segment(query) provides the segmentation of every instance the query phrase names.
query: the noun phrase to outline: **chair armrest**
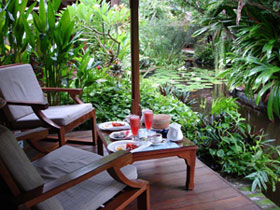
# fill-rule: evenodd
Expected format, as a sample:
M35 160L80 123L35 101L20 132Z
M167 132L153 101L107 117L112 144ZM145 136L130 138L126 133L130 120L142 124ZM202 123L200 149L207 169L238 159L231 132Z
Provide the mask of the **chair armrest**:
M10 105L15 105L26 106L30 106L34 109L44 110L48 108L49 104L48 103L34 102L30 102L14 101L7 101L7 104Z
M44 103L28 102L11 101L7 101L7 104L10 105L16 105L27 106L31 106L31 107L36 115L37 115L37 117L45 123L47 124L45 125L51 126L55 128L60 129L60 126L58 125L54 122L46 117L44 113L40 110L44 110L48 108L49 106L49 104L48 103Z
M39 187L32 190L26 192L17 198L17 203L29 208L65 190L77 184L78 184L95 175L111 168L120 168L133 162L132 158L132 154L126 151L119 151L109 155L101 159L95 161L71 173L61 177L51 182L45 184Z
M81 95L83 91L81 88L64 88L48 87L42 87L42 91L45 92L68 92L70 94Z
M42 90L44 92L68 92L71 97L76 103L81 104L83 103L80 98L76 95L81 95L83 91L82 89L78 88L75 89L71 88L64 88L48 87L43 87Z
M39 127L37 128L36 128L24 131L20 133L15 134L17 140L19 141L28 139L36 137L37 138L39 138L46 137L49 133L47 128Z

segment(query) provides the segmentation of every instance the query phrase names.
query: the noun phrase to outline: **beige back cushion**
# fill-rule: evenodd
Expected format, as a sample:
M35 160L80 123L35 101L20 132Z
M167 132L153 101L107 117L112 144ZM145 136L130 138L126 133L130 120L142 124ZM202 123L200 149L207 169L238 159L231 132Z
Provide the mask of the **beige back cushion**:
M41 103L45 102L43 93L38 82L32 67L30 64L20 64L22 65L17 65L0 68L0 96L1 96L8 101L35 102ZM34 112L31 107L23 106L12 106L10 105L4 109L5 114L9 122L11 122L20 118L28 115Z
M15 180L18 184L19 188L25 191L31 190L45 183L26 155L23 151L19 146L12 132L3 126L0 125L0 157L3 162L10 172ZM38 206L40 210L55 210L53 209L59 210L63 209L59 202L58 202L56 198L51 198L39 204Z

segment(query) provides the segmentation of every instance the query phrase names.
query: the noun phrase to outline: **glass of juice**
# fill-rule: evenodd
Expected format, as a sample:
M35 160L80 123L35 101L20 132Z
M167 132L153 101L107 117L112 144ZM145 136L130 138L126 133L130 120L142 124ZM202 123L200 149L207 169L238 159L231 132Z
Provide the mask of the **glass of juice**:
M148 138L150 135L150 130L152 126L153 118L153 111L151 110L148 110L144 111L144 119L146 130L147 128Z
M129 119L130 123L130 125L133 136L132 140L135 140L133 141L137 140L138 131L140 127L140 117L137 115L131 115Z

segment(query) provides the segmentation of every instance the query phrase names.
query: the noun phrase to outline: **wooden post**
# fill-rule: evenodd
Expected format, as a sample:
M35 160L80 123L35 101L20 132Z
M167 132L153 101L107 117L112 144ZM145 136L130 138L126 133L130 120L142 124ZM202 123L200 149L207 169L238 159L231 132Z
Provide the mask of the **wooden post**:
M130 11L131 23L131 57L132 71L131 75L132 81L132 102L131 113L140 115L141 114L140 103L140 89L139 68L139 25L138 16L139 0L130 0L130 7L131 13Z

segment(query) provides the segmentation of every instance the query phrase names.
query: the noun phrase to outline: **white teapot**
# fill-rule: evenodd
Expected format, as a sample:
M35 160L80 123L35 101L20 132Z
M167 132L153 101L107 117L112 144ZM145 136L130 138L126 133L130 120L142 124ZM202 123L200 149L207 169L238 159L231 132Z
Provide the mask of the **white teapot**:
M175 141L178 141L183 139L183 134L181 130L181 125L175 122L169 125L169 130L167 134L167 139Z

